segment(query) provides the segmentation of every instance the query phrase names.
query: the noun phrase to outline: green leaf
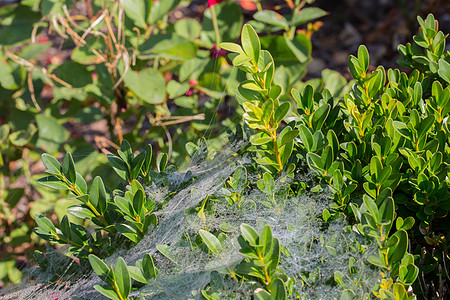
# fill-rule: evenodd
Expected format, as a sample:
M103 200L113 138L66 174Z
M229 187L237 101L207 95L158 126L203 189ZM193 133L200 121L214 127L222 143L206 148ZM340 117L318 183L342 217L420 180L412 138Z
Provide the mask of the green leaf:
M151 9L151 5L153 1L147 1L149 0L144 1L140 0L124 0L122 4L123 7L125 11L125 15L131 19L133 20L133 24L139 27L144 29L146 26L146 16L150 10Z
M114 273L115 283L116 283L123 298L126 299L128 296L131 290L131 280L126 263L122 257L119 257L116 261L114 269Z
M202 30L201 25L197 20L189 18L184 18L177 21L174 26L175 30L176 33L181 36L191 41L198 38L200 35Z
M138 178L140 172L146 158L146 154L145 152L141 152L140 154L134 157L131 163L131 179L135 179Z
M53 175L61 175L61 165L57 159L50 155L46 153L43 153L41 157L43 163L46 168L45 172L46 172Z
M62 180L55 176L49 176L42 178L38 179L38 183L51 188L59 190L68 190L69 188L67 184L62 181Z
M197 49L197 45L190 40L184 37L178 35L174 33L169 33L165 34L159 34L153 35L144 42L139 48L138 58L145 60L159 58L181 61L185 61L197 58L196 57Z
M206 9L203 15L202 26L201 40L211 45L217 42L214 29L212 13L212 8L215 11L217 23L221 37L221 42L234 42L238 38L242 28L243 22L243 16L241 8L238 4L232 1L224 1L224 2L210 7Z
M33 124L29 124L26 130L20 130L14 131L9 135L9 139L13 145L20 147L24 146L30 142L34 135L37 131L37 129Z
M318 108L313 114L311 120L311 124L314 131L319 131L322 127L330 111L331 107L329 104L325 104Z
M163 75L159 71L152 68L146 68L139 72L129 70L126 74L124 78L124 82L127 87L140 99L149 104L160 104L164 101L166 96L165 85L165 81Z
M12 7L5 7L6 9L2 8L2 14L0 22L2 23L2 29L0 32L0 40L3 46L12 46L16 44L30 39L33 31L34 25L40 21L42 17L40 11L32 7L32 5L15 5Z
M75 216L76 217L83 219L90 219L95 218L95 214L88 208L82 205L76 205L68 208L67 207L67 212Z
M244 54L244 51L240 45L233 43L228 42L224 42L219 44L219 47L230 52L242 54Z
M285 299L286 300L288 299L287 296L286 288L284 282L279 278L278 278L272 283L271 292L271 299L274 300L281 300Z
M379 211L377 206L375 202L372 199L372 198L366 195L364 195L363 198L363 202L367 208L373 218L378 221L381 221L381 216L379 215Z
M181 1L182 0L165 0L163 1L153 2L153 7L152 5L151 11L149 15L148 21L150 24L154 24L158 21L167 16L169 12L176 8Z
M83 194L87 194L87 185L85 180L82 175L77 172L76 173L76 181L75 183L77 187Z
M272 300L271 296L266 290L260 289L257 291L255 291L255 293L256 299L261 300Z
M364 45L360 45L358 49L358 57L359 65L363 70L366 73L369 66L369 54L367 49Z
M299 127L299 137L302 143L305 147L308 152L309 152L313 151L314 141L313 135L312 134L309 128L308 129L305 125L301 124Z
M293 140L294 138L298 136L299 132L298 130L294 130L292 129L288 126L286 126L279 135L278 146L281 147Z
M258 242L259 236L257 232L249 225L243 223L240 227L242 234L242 235L245 239L251 246L258 246Z
M279 240L276 238L274 238L273 241L273 246L270 253L266 254L271 256L271 260L267 270L268 270L269 274L274 272L277 270L280 258L280 247Z
M41 231L46 233L47 234L56 234L56 229L52 222L47 218L41 215L34 215L35 221Z
M10 134L10 126L8 124L4 124L0 126L0 143L4 144L5 143L7 139L9 134Z
M292 52L300 63L306 63L310 58L312 47L312 45L309 39L305 34L299 33L295 36L295 38L291 40L286 32L283 36L283 37L288 47Z
M102 180L100 176L96 176L93 181L90 190L89 194L91 203L92 203L97 210L102 214L106 211L107 203L107 196L105 188Z
M413 226L415 222L415 219L412 217L410 216L403 220L402 220L401 224L397 225L396 224L397 230L406 230L404 231L410 230ZM400 219L400 218L401 217L397 218Z
M434 123L435 119L434 115L429 115L428 117L421 121L421 122L418 129L417 128L418 140L421 140L432 126Z
M142 269L144 276L148 279L154 278L157 276L158 272L158 271L155 265L152 257L150 254L146 253L143 258L142 263Z
M70 152L67 152L63 160L62 166L61 168L62 172L67 179L73 184L77 183L76 182L76 174L75 165L72 156Z
M116 156L110 154L108 155L107 156L108 160L115 171L122 179L127 180L128 180L127 175L128 168L127 167L123 160Z
M273 239L271 227L269 225L265 225L261 231L261 232L259 240L259 245L262 247L261 250L262 255L265 256L271 250L272 246L272 241Z
M110 275L110 269L101 259L96 256L92 254L91 253L88 257L91 266L94 271L103 281L108 282L107 279Z
M134 217L134 213L133 211L132 204L128 198L129 198L127 194L126 195L125 197L117 196L114 198L114 202L116 206L121 210L119 211L123 214L124 213L130 217Z
M123 235L135 243L138 243L141 238L142 238L137 228L136 227L131 225L131 223L119 223L115 224L115 229Z
M288 142L285 145L281 147L280 152L281 164L286 172L289 170L294 170L290 168L292 168L292 165L287 165L287 163L292 154L294 141L292 140Z
M110 299L115 300L121 300L117 294L113 289L112 287L106 286L94 285L94 289L96 290L103 295Z
M46 151L50 153L54 153L58 151L59 147L67 141L70 136L70 134L57 120L52 117L46 116L41 114L36 116L37 128L39 129L38 134L38 139L36 142L36 147L39 147Z
M148 282L149 281L145 278L141 269L135 266L128 266L128 271L132 279L140 283L147 284Z
M288 29L289 31L289 25L286 19L280 14L274 11L270 10L262 10L264 11L259 11L253 15L253 18L258 21L266 23L272 25L280 27L287 31Z
M391 265L396 263L400 261L404 256L408 248L408 236L405 230L400 230L396 232L389 238L388 242L389 244L389 240L394 239L398 239L398 243L393 247L390 247L388 251L388 260Z
M242 30L241 39L242 46L244 51L246 55L250 57L257 63L259 59L261 49L261 45L257 34L253 28L249 25L245 24Z
M298 26L324 16L328 14L327 12L319 8L315 7L308 7L301 10L300 10L298 14L295 14L290 22L289 22L291 26Z
M253 145L263 145L268 143L272 141L273 139L269 136L265 135L267 134L259 133L261 134L256 134L251 136L250 139L250 143Z
M326 171L324 168L321 157L315 153L309 152L306 156L307 163L310 168L317 171L320 175L324 175L322 174Z
M162 172L166 169L168 160L168 155L165 153L160 153L157 158L157 162L156 163L158 172Z
M144 207L144 202L145 196L142 190L138 190L135 194L133 198L133 208L135 212L139 215L140 215Z
M290 109L290 103L288 102L284 102L275 110L274 119L276 120L274 120L276 124L280 123L284 118L286 116Z
M216 254L221 252L223 249L219 239L212 234L207 231L201 229L200 228L199 233L203 241L208 248L211 252Z
M161 244L157 244L159 245L156 245L157 250L163 255L171 261L176 264L177 264L175 257L171 252L168 245Z
M233 58L232 62L234 66L240 66L252 60L252 57L250 57L245 54L239 54Z
M148 144L145 149L145 159L143 164L141 168L142 171L145 175L149 173L150 169L151 162L152 158L152 146L149 144Z
M438 73L442 79L443 79L449 83L450 85L450 63L442 59L440 59L439 62L439 66Z

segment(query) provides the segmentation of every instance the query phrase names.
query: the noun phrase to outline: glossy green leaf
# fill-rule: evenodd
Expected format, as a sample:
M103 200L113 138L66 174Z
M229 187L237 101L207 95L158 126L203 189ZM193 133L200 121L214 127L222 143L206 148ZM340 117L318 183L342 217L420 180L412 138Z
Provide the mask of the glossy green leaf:
M242 54L244 54L244 51L240 45L234 43L226 42L222 42L224 43L220 43L219 45L221 48L230 52Z
M280 105L275 111L274 117L275 121L275 123L280 123L285 117L289 111L290 109L290 104L289 102L285 102L281 104Z
M143 271L139 268L135 266L128 266L128 271L131 278L136 281L140 283L147 284L148 282L148 281L144 276Z
M439 66L438 73L440 77L450 84L450 63L442 59L440 59L439 62Z
M91 253L88 257L91 266L94 271L103 281L107 281L108 283L107 279L110 275L110 269L101 259L96 256L92 254Z
M267 144L268 143L274 140L269 136L265 135L258 134L260 135L252 135L249 140L252 145L257 145L255 146Z
M46 168L46 172L53 175L61 175L61 165L57 159L50 155L46 153L43 153L41 157L43 163Z
M128 168L127 167L123 160L113 155L107 155L107 157L111 165L115 171L122 179L127 180L128 180L127 175Z
M157 162L156 163L158 172L162 172L166 169L168 160L168 157L166 153L160 153L157 158Z
M286 300L288 299L287 294L286 287L283 281L279 278L278 278L272 283L271 292L271 299L274 300Z
M157 250L163 255L171 261L176 264L176 260L174 255L171 252L168 245L161 244L157 244L159 245L156 245Z
M54 189L61 190L68 190L69 188L69 186L56 176L49 176L42 178L38 179L38 183L40 183L40 184Z
M56 229L52 222L47 218L41 215L35 215L34 217L35 221L39 228L39 230L48 234L56 234Z
M119 257L116 261L114 269L114 274L115 282L117 285L122 297L125 299L127 298L131 290L131 280L126 263L122 257Z
M287 46L291 51L299 62L303 64L307 62L310 59L312 46L311 42L308 37L304 34L300 33L297 34L294 39L290 39L287 33L286 32L283 36L283 37Z
M142 167L146 158L146 154L145 152L141 152L140 154L134 157L131 163L131 179L134 179L138 178L139 175Z
M258 244L259 236L257 232L249 225L245 224L241 224L240 227L242 235L245 239L247 241L248 241L251 246L257 246Z
M280 133L279 135L278 146L281 147L293 140L294 138L298 136L299 132L298 130L294 130L290 128L292 127L286 126Z
M246 24L245 24L242 30L241 37L241 39L242 47L247 56L251 57L255 62L258 62L260 54L261 49L261 45L258 36L255 31L250 25Z
M96 176L92 182L89 194L91 203L96 207L99 212L103 214L105 212L107 205L107 196L103 181L100 176Z
M311 124L314 131L317 131L321 129L329 113L331 108L329 104L325 104L318 108L313 114L311 120Z
M88 208L82 205L76 205L68 208L67 207L67 212L71 214L76 217L83 219L90 219L95 218L95 214Z
M156 267L154 263L153 258L150 254L146 253L143 258L142 263L142 270L145 277L145 278L149 279L154 278L156 277L158 273L158 269Z
M133 198L133 208L135 212L139 215L142 211L144 207L144 203L145 195L142 191L143 190L138 190L135 194Z
M62 166L61 170L65 177L73 184L77 183L76 182L76 174L75 165L72 156L70 152L68 152L65 156L63 160Z
M203 241L208 248L211 252L216 254L221 252L223 249L221 244L217 237L207 231L201 229L200 228L199 233Z
M405 230L400 230L396 232L389 238L388 242L389 244L389 240L393 239L397 239L398 243L394 247L390 247L388 251L388 259L391 265L401 260L404 256L408 248L408 236Z
M117 294L112 287L108 286L106 286L94 285L94 289L96 290L103 295L110 299L115 300L121 300Z
M360 45L358 49L358 56L359 66L364 70L362 71L366 72L369 66L369 54L367 49L364 45Z
M138 243L141 238L141 236L139 232L135 226L132 226L131 223L117 223L119 224L115 224L115 229L123 235L135 243Z

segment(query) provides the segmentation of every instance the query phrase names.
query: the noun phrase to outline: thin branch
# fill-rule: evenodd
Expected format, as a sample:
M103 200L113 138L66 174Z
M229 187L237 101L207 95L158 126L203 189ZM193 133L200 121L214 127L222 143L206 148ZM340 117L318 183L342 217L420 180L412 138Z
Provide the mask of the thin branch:
M38 111L41 112L42 110L38 103L37 102L35 95L35 93L34 86L32 80L31 71L29 71L27 75L27 79L28 87L29 88L32 101Z

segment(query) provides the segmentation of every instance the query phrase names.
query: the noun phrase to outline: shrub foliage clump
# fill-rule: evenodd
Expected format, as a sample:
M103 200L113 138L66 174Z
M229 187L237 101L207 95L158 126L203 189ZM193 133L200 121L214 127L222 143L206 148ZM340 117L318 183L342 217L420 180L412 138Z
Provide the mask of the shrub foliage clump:
M192 165L180 170L169 164L167 154L161 153L154 160L151 145L136 155L127 141L123 141L117 155L108 155L109 163L124 182L114 190L107 189L99 176L95 178L90 187L77 171L70 152L61 163L47 153L42 156L48 176L39 181L46 186L67 191L81 203L71 207L67 211L83 222L71 223L66 215L57 227L45 216L37 216L35 233L50 243L68 245L63 254L76 259L58 269L45 253L35 253L39 266L31 274L53 273L52 281L77 281L72 287L88 286L91 291L68 288L59 292L74 296L93 295L93 289L111 299L128 299L132 297L214 299L235 298L272 299L304 298L383 299L411 299L449 293L448 213L450 209L449 177L450 145L448 120L450 109L450 51L445 52L446 35L439 30L437 21L430 15L424 20L418 16L420 28L412 44L398 46L402 58L398 63L413 70L408 74L380 66L369 72L369 54L365 46L360 46L357 55L347 59L353 80L350 85L340 79L340 89L319 89L307 84L300 90L284 87L273 82L277 64L269 51L264 49L256 31L248 24L242 28L241 45L225 42L218 45L230 52L229 59L245 76L236 87L235 95L243 110L244 125L229 133L231 147L215 155L209 152L206 141L187 144L187 150L193 158Z

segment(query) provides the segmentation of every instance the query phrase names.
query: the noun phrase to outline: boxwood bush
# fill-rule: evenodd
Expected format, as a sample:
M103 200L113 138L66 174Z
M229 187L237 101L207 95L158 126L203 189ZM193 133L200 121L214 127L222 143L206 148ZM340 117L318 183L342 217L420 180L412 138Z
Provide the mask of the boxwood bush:
M229 60L246 75L236 88L236 97L243 110L244 124L229 134L231 147L215 154L209 152L205 140L185 145L193 159L192 166L180 170L168 163L167 154L161 153L154 158L150 145L136 155L125 139L116 155L108 155L108 161L124 182L113 190L106 189L101 177L95 178L90 187L77 171L70 152L60 162L48 154L41 156L49 175L39 181L46 186L67 191L80 203L69 208L67 212L85 221L75 225L64 216L57 227L45 216L36 216L37 227L35 233L51 243L67 245L63 254L73 259L61 269L56 268L49 253L35 253L39 266L31 274L47 273L50 282L65 282L70 296L92 297L97 294L70 288L71 284L79 289L80 282L111 299L127 299L137 297L164 298L221 299L226 298L285 299L291 298L400 299L443 297L449 293L448 214L450 207L448 164L450 152L448 119L450 108L450 52L445 50L446 35L439 30L437 22L431 14L424 20L418 16L420 28L412 44L399 45L400 65L413 69L407 74L396 69L385 70L381 65L369 72L369 54L365 46L360 46L357 55L348 57L349 68L354 81L343 96L326 89L316 91L311 85L287 91L273 81L277 66L270 52L262 49L260 39L251 25L243 25L240 44L224 42L218 46L230 52ZM289 92L293 98L281 97Z

